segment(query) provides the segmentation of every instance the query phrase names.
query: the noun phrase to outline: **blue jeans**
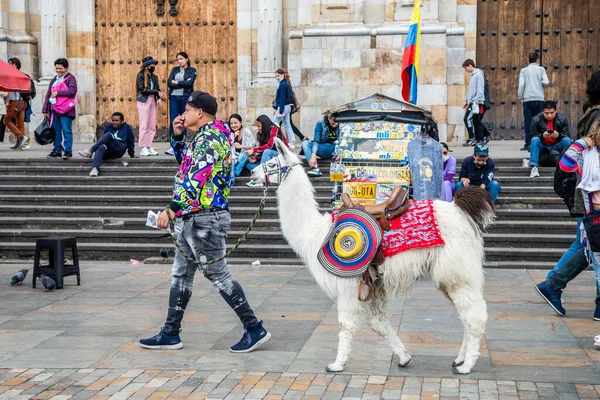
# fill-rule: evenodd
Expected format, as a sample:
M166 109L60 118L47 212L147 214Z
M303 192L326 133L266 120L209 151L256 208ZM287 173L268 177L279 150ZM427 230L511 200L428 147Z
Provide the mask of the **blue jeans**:
M570 247L563 255L559 260L555 266L554 269L549 272L546 279L548 280L557 272L562 269L568 260L572 258L575 254L580 251L584 249L583 243L581 243L580 227L581 221L582 223L582 218L577 218L576 238L574 242L572 243Z
M316 153L317 156L322 159L333 159L333 154L335 150L335 143L322 143L324 144L319 144ZM306 158L310 161L310 159L314 153L313 148L315 143L311 141L302 141L302 148L304 152Z
M501 187L497 181L493 180L487 185L487 187L486 188L491 197L494 204L495 204L498 196L501 191ZM456 183L455 190L457 191L463 187L464 187L463 183L459 181Z
M538 166L539 156L543 148L550 150L556 150L561 153L563 149L569 147L572 142L570 138L565 137L558 143L554 145L543 145L541 138L537 136L532 138L530 144L530 166Z
M175 96L171 95L169 98L169 111L170 121L169 132L171 137L173 134L173 122L176 117L184 113L187 101L187 97L181 96Z
M92 162L92 168L99 168L103 160L114 159L121 158L127 150L126 144L116 139L109 133L105 133L101 139L96 144L91 147L90 151L94 154Z
M73 141L72 130L72 123L74 118L57 114L56 112L53 112L53 119L52 126L56 134L54 142L54 151L61 154L61 145L63 145L63 135L64 137L64 152L72 152L72 145Z
M294 133L291 123L291 106L287 104L284 108L284 116L281 118L277 117L278 113L279 113L279 109L276 110L274 115L272 121L279 126L283 120L283 126L285 130L287 137L288 143L295 143L296 139Z
M531 124L532 118L542 112L544 101L529 101L523 103L523 110L525 130L525 146L530 146L531 140Z
M243 151L238 159L234 168L234 172L235 176L239 176L243 172L244 167L250 171L251 171L255 168L261 164L266 162L278 156L279 155L277 151L271 149L267 149L262 153L262 157L258 163L249 162L247 154Z

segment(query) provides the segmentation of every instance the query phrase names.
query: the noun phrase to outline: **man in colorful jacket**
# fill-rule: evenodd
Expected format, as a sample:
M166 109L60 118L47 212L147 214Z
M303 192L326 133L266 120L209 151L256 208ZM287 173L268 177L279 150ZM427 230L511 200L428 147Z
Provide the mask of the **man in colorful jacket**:
M177 219L174 227L178 244L183 251L202 263L218 259L225 255L227 234L230 226L230 217L228 199L231 183L232 153L232 134L224 122L216 119L217 103L212 95L196 90L188 98L185 113L174 119L171 146L180 165L175 178L172 203L158 217L158 228L164 229L168 227L170 219ZM174 260L168 312L165 324L157 336L140 340L141 347L152 349L179 349L183 347L179 334L184 313L191 297L195 272L198 267L239 317L244 327L244 334L241 340L229 349L233 352L250 352L266 342L271 336L257 319L247 300L241 285L232 277L225 259L209 264L196 265L193 261L188 261L178 249ZM186 129L196 132L190 143L186 145Z

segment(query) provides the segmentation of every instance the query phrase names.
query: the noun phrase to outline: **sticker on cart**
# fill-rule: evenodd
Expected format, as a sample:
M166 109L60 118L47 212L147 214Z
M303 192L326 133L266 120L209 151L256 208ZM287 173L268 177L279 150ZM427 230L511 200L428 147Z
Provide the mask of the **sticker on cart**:
M349 195L351 198L362 199L376 199L376 184L358 183L344 183L344 189L345 193Z

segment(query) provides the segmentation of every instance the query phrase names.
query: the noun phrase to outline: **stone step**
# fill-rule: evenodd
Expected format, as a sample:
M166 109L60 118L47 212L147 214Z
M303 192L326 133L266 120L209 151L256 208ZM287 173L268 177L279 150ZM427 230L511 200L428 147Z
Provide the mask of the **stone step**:
M492 226L488 228L488 233L504 233L527 234L534 234L551 232L557 234L570 234L574 235L576 231L577 225L575 220L573 219L567 221L542 221L496 220Z
M499 196L496 203L498 208L521 209L565 209L566 207L563 200L557 196L551 197L541 197L525 196L521 197L511 196Z
M534 247L539 248L544 247L563 247L568 248L576 238L575 231L570 234L541 233L531 234L501 233L488 233L484 234L484 242L486 247L517 248L524 248Z
M110 206L118 207L125 206L134 206L140 204L140 199L147 203L156 205L163 204L162 208L169 204L172 198L172 194L158 195L146 195L142 197L125 194L123 195L42 195L34 196L27 201L30 204L50 206L55 205L75 205L83 207ZM260 196L247 196L239 195L229 197L230 207L243 206L249 207L254 206L258 207L260 200ZM0 195L0 205L9 205L18 204L23 197L20 195ZM321 207L331 207L331 196L322 196L314 198ZM277 207L277 198L270 196L265 199L267 206Z
M496 208L496 216L497 220L508 221L549 221L553 222L562 221L569 222L573 220L565 206L561 207L558 207L550 212L548 209L541 208L537 209L521 208Z
M565 246L563 247L525 247L521 248L499 247L485 247L485 253L486 261L489 262L521 262L526 263L531 261L538 262L552 262L556 263L565 252L569 246Z

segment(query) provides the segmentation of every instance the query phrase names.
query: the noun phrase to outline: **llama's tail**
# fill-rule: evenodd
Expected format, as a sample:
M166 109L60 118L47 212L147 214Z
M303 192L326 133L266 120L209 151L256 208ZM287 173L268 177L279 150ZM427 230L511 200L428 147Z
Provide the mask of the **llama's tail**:
M488 191L478 186L468 186L457 191L454 197L455 204L468 215L476 225L480 231L484 231L494 221L495 217L494 205Z

